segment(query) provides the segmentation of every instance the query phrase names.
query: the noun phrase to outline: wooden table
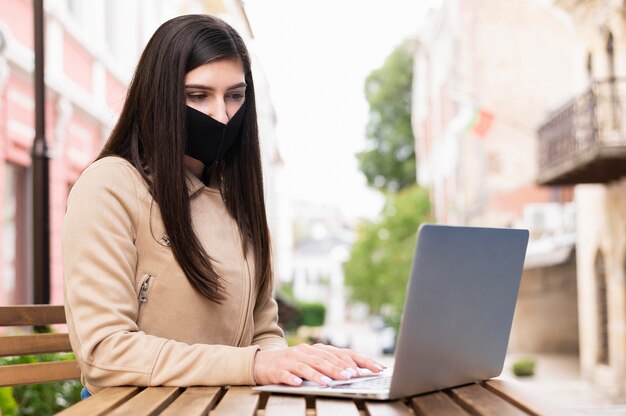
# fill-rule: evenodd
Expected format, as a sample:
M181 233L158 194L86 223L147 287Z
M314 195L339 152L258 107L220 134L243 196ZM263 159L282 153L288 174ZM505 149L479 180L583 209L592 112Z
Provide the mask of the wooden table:
M551 416L577 414L569 410L557 408L539 400L514 383L498 380L490 380L433 393L429 393L402 400L382 402L362 400L338 399L304 396L294 396L253 392L249 387L191 387L187 388L167 387L120 387L108 388L58 414L65 416L78 415L164 415L187 416L201 415L270 416L401 416L424 415L547 415Z

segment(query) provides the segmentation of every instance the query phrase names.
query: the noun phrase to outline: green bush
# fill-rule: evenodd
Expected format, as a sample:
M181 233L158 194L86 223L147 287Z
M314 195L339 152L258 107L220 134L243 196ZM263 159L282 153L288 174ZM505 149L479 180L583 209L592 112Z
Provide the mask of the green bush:
M0 414L5 415L3 416L16 415L17 413L17 403L13 396L13 387L2 387L0 390Z
M46 415L56 413L81 400L80 395L82 385L76 379L67 381L0 388L0 403L1 415L6 416ZM23 364L40 362L61 361L74 359L74 355L70 353L57 353L53 354L31 355L15 357L0 358L0 365Z
M325 320L326 308L322 303L313 302L309 303L303 303L299 305L300 313L300 325L313 326L322 326Z
M516 376L521 377L534 376L535 360L532 358L523 358L515 361L513 365L513 372Z

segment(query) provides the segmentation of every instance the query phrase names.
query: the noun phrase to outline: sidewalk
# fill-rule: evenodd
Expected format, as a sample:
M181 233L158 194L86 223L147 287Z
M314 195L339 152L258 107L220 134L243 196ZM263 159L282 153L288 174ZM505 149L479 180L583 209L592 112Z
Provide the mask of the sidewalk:
M549 354L533 354L509 354L506 358L502 375L497 378L515 381L538 397L557 406L575 410L588 415L626 415L626 399L618 400L613 399L603 392L596 389L588 382L580 378L578 355ZM325 327L326 334L340 334L342 339L346 341L352 349L371 356L388 366L393 365L393 356L381 355L381 345L379 333L372 328L369 321L354 321L336 328ZM532 357L536 360L535 375L531 377L516 377L511 371L514 360L523 357Z
M626 399L616 400L611 398L606 394L596 389L588 382L580 378L578 355L542 354L533 353L531 354L509 354L506 359L503 372L499 379L515 380L534 394L541 398L558 406L579 411L584 414L597 415L626 415ZM536 360L535 375L531 377L516 377L511 370L514 360L523 357L531 357Z

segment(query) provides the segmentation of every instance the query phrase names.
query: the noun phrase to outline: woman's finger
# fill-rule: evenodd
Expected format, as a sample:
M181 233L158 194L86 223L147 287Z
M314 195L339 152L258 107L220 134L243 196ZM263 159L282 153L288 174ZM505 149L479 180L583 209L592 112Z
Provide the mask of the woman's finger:
M302 362L293 362L289 372L303 379L309 380L314 382L323 386L328 386L332 381L332 379L326 375L325 375L306 364Z
M333 353L337 355L344 354L349 358L349 362L354 363L357 369L359 368L366 368L371 371L377 373L384 370L386 367L372 359L372 358L365 355L359 354L349 349L339 349L333 346L326 345L322 344L316 344L312 347L319 349L323 349L327 351L333 351Z
M349 379L354 376L354 375L344 363L336 357L331 354L321 351L314 351L313 353L307 354L303 354L298 360L305 363L309 366L319 372L332 379L345 380Z
M277 383L287 384L288 385L295 386L299 386L301 385L303 380L301 378L294 374L286 370L279 371Z
M312 360L311 364L319 370L332 377L337 379L337 373L330 374L323 370L329 367L325 364L328 363L334 367L339 370L339 375L340 379L347 379L357 375L356 363L349 356L347 361L341 358L341 356L334 351L314 346L309 346L302 352L305 354Z
M356 362L352 358L349 353L351 351L347 349L342 349L329 345L319 343L312 346L315 348L320 349L328 352L332 354L348 365L347 370L356 375L358 374L358 366Z
M357 363L360 368L366 368L372 372L377 373L383 371L386 367L367 356L355 353L350 350L352 359Z

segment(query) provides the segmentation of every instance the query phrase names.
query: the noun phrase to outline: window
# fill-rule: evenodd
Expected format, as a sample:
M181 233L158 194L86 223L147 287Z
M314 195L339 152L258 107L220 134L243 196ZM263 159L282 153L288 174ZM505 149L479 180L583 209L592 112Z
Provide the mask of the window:
M115 55L117 51L118 47L116 40L116 36L119 31L119 23L116 18L115 13L115 2L109 1L105 1L105 39L110 51Z
M80 7L79 0L66 0L67 2L67 9L71 16L75 18L75 19L79 17L80 11Z
M608 322L607 282L606 273L606 269L604 257L600 251L596 254L595 265L596 295L597 335L598 339L597 358L597 362L603 364L609 364L609 345Z
M608 60L608 75L611 80L614 76L615 70L614 47L614 42L612 33L609 30L606 43L606 49Z
M620 97L617 90L617 86L615 76L615 66L614 45L614 41L612 33L609 30L606 42L606 50L608 61L607 63L608 67L608 71L607 75L609 83L610 105L610 122L609 126L610 130L618 130L620 127Z
M27 303L26 250L27 233L26 226L26 169L10 164L5 164L5 182L3 216L3 243L2 252L3 262L2 275L3 279L2 286L4 290L2 302L9 305Z

